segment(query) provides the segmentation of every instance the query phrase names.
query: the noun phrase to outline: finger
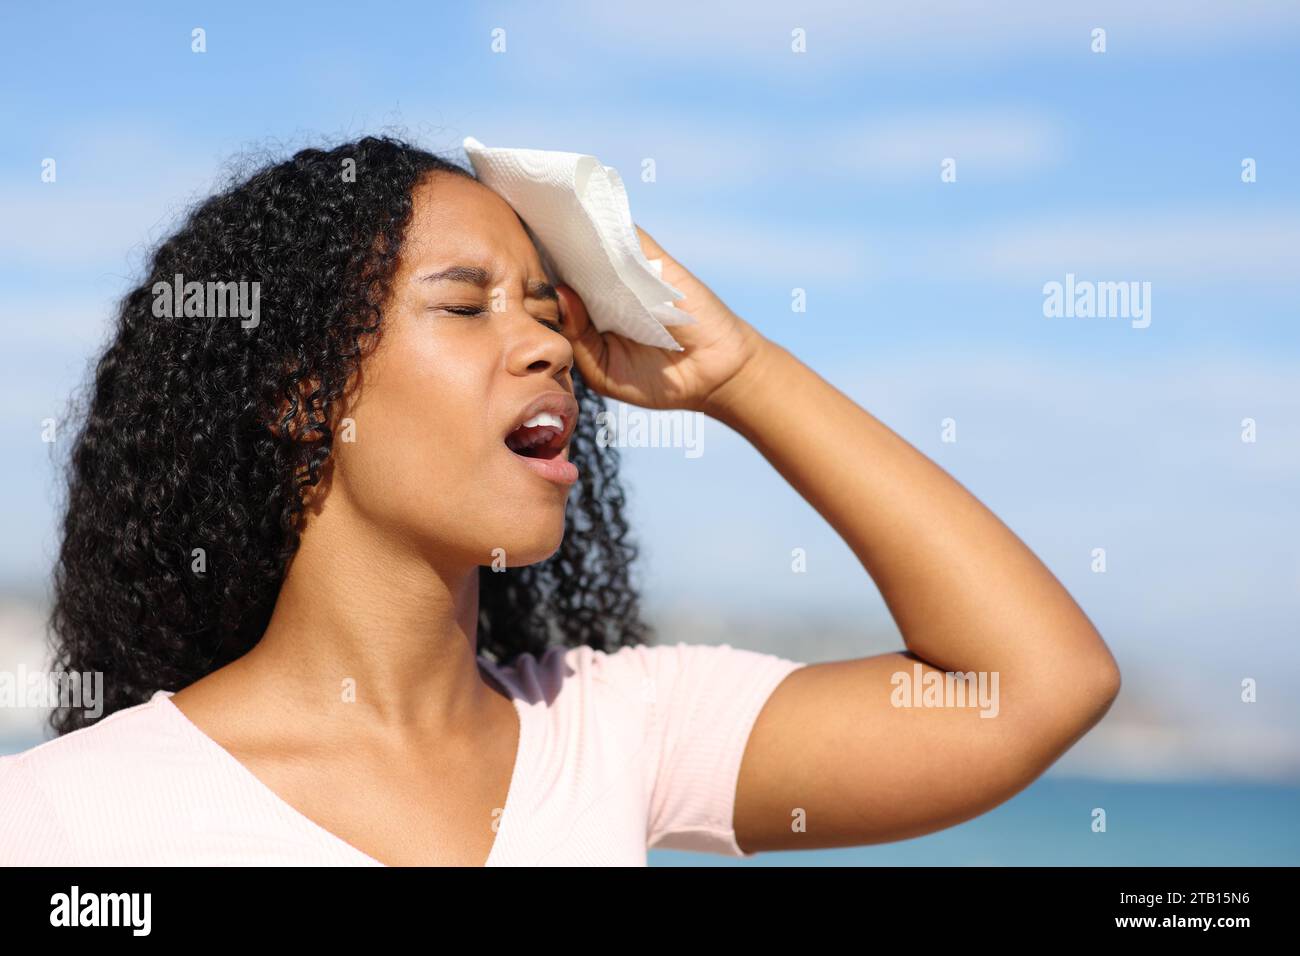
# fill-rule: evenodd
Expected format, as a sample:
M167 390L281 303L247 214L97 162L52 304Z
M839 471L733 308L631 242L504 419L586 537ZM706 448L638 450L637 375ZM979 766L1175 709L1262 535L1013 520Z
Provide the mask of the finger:
M597 371L603 368L606 356L606 344L600 333L591 322L589 315L581 298L571 287L562 284L556 288L560 298L563 335L570 341L579 368L585 378L591 379Z
M643 252L647 259L661 258L665 257L669 258L663 249L652 236L638 225L634 226L638 234Z
M664 276L671 284L674 280L674 276L678 281L683 276L694 282L700 281L691 272L664 250L652 236L638 225L635 227L639 237L643 253L648 260L660 259L667 268Z

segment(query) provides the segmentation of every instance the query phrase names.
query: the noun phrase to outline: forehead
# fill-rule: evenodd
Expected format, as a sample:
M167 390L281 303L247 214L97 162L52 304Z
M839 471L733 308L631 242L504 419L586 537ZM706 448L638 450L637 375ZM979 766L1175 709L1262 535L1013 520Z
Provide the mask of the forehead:
M435 264L435 260L482 266L486 268L517 266L531 272L541 270L540 258L521 220L511 206L494 191L475 180L452 174L437 173L425 178L412 192L412 212L403 247L403 257L411 267L421 264Z

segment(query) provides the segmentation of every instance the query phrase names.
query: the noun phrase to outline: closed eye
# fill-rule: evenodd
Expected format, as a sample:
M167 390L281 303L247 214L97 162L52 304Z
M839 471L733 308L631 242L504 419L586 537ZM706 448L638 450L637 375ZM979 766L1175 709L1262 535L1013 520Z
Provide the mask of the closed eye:
M446 306L441 306L436 310L449 312L456 315L471 317L486 314L489 310L479 307L468 306L464 307ZM555 332L562 334L562 326L558 321L539 319L539 322Z

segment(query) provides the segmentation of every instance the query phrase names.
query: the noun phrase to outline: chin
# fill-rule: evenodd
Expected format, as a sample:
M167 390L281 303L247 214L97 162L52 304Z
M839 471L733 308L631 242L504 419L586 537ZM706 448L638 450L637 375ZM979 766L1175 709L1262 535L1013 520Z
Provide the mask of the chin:
M540 523L533 527L514 527L497 539L497 543L489 546L484 550L490 555L487 564L496 562L499 567L503 560L506 567L521 567L545 561L554 555L562 543L564 534L564 516L562 510L555 521Z

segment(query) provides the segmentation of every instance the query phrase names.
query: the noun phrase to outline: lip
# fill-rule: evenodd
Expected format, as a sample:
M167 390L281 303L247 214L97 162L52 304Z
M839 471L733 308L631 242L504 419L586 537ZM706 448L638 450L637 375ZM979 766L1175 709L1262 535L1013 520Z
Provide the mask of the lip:
M570 393L559 391L549 391L539 395L526 404L502 435L502 440L535 415L545 412L553 414L561 418L564 424L562 434L563 444L567 445L576 424L579 408L576 400Z
M530 458L519 455L507 449L507 453L530 470L541 477L558 485L567 486L574 484L580 475L577 466L567 459L567 446L552 459L542 459Z
M552 390L541 394L529 401L520 411L512 423L502 434L502 445L512 457L541 477L559 485L571 485L578 480L578 469L568 458L569 441L576 427L579 408L577 401L570 393ZM561 447L559 452L551 459L532 458L518 454L505 445L505 438L529 419L543 412L555 415L561 419L563 426L560 435Z

